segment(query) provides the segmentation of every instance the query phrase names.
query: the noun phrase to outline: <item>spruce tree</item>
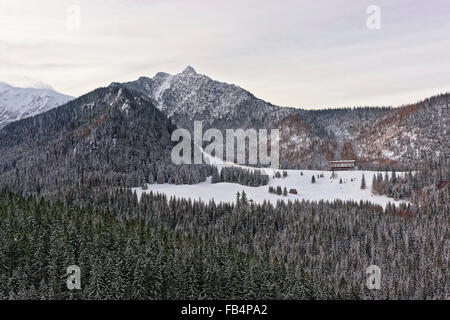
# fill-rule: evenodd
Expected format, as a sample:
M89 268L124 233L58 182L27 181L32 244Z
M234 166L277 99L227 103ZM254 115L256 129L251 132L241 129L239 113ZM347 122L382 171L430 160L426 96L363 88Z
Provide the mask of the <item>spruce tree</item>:
M277 192L276 190L277 195L281 195L282 194L282 190L281 186L277 186L277 190L276 188Z
M366 189L366 183L364 173L362 176L361 185L361 189L364 189L362 190Z

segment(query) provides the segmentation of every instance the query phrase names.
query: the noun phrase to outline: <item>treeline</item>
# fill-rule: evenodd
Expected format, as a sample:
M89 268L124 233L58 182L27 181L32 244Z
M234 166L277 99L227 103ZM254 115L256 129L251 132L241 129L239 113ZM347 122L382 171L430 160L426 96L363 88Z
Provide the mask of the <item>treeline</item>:
M403 176L399 175L393 170L390 176L386 171L384 175L382 173L374 174L372 180L372 192L376 194L383 195L396 199L406 199L410 198L413 187L415 183L415 178L411 171Z
M77 298L92 299L103 297L114 299L139 298L192 298L202 292L202 298L233 298L231 282L244 279L248 284L237 298L264 298L276 296L280 298L349 299L449 299L450 275L448 271L450 249L448 239L450 221L449 160L443 159L432 162L425 162L415 176L409 204L396 207L390 205L385 209L367 202L338 201L328 202L323 201L315 202L304 201L252 204L241 193L234 204L194 201L187 199L176 199L153 193L145 194L140 198L129 190L108 185L92 186L85 184L74 185L63 192L47 195L54 204L32 199L25 199L5 192L1 195L0 258L2 298L36 297L36 292L51 292L43 298L72 298L65 294L61 278L67 266L75 260L83 270L83 290ZM381 290L367 290L365 269L373 263L382 269ZM233 255L221 256L221 251L229 250L251 264L230 275L217 275L233 268L229 263ZM195 253L197 249L182 249L191 246L212 252L208 259ZM162 280L169 274L172 280L166 282L146 276L155 272ZM119 282L119 294L110 281L111 273ZM164 238L173 239L173 251L164 246ZM201 274L212 274L216 282L208 282ZM197 261L202 261L197 272L190 262ZM266 287L274 289L279 294L267 295ZM297 289L287 289L293 283L301 288ZM157 251L161 260L154 260ZM144 262L144 274L139 274ZM155 268L154 261L162 261Z
M288 191L286 187L282 188L281 186L275 186L277 187L271 186L269 186L268 192L272 194L275 194L281 196L281 195L286 196L288 195ZM296 189L290 189L291 193L293 193L297 194L297 193Z
M418 209L411 205L389 206L385 209L369 202L335 201L331 202L279 201L276 206L269 203L251 204L241 195L234 204L224 203L219 204L172 198L152 193L142 195L140 200L131 191L107 190L86 193L84 202L102 209L107 202L110 211L116 214L120 221L129 217L142 219L158 230L177 232L194 239L208 240L219 245L230 246L243 253L293 265L296 272L307 276L320 285L315 294L322 297L323 292L332 293L343 299L355 298L370 299L446 299L449 295L450 276L447 271L450 251L448 237L450 195L447 186L428 196L426 201L422 199L422 207ZM366 287L366 268L373 264L380 266L383 276L382 289L370 291ZM76 197L68 192L65 199ZM326 293L322 298L330 297Z
M178 165L171 164L164 167L160 167L156 169L151 173L149 173L148 179L142 179L137 182L136 186L141 184L139 182L145 181L151 184L156 183L161 184L165 183L181 185L179 184L197 184L206 181L206 177L213 175L213 168L209 166L204 164Z
M156 229L141 219L119 219L107 212L95 212L95 210L70 208L59 203L52 205L45 201L22 197L4 191L0 197L0 299L204 299L313 299L321 297L336 298L331 292L324 292L306 276L298 272L294 265L250 254L239 253L233 246L218 245L206 237L193 239L184 235L182 231L170 232ZM66 268L75 264L81 269L81 290L68 290L66 283L67 279Z
M52 196L54 204L15 196L7 192L1 195L0 258L2 298L36 297L36 292L47 292L46 285L52 288L44 297L71 298L64 295L60 269L75 261L84 269L98 271L83 273L83 293L77 298L96 299L104 291L107 298L137 298L143 292L145 298L191 298L204 291L202 298L230 298L230 282L249 278L248 283L264 284L261 290L239 289L239 298L267 298L265 288L279 288L279 274L294 276L294 280L282 279L286 285L277 297L360 299L449 299L450 275L448 271L450 249L448 239L450 220L449 161L444 159L424 164L416 174L410 199L414 205L380 207L367 202L338 201L328 202L314 202L304 201L250 204L242 192L234 203L207 203L183 199L177 199L151 193L143 195L141 199L129 190L109 187L89 188L83 185ZM230 249L235 254L255 263L248 269L242 269L228 278L210 271L215 268L221 272L232 269L228 263L232 255L221 258L220 251ZM175 279L168 282L165 290L147 295L150 285L160 286L162 280L144 280L145 291L135 291L141 278L147 279L148 270L162 270ZM198 261L197 251L180 249L187 243L206 251L219 252L201 261L206 261L196 274L182 262L172 265L174 261ZM373 263L382 269L381 290L366 289L366 268ZM209 283L199 275L212 273L217 280L211 291L193 284L192 279L201 279L200 283ZM166 252L173 252L160 244L165 235L174 241L174 252L178 252L182 258L178 260ZM110 285L111 272L120 274L118 288L127 288L116 296ZM162 269L145 269L154 264L154 252L159 252L161 260L171 263L159 265ZM294 283L301 287L296 294L288 294L287 285ZM141 250L147 252L149 246L158 248L149 256L140 255ZM154 241L138 242L147 236L153 237ZM261 272L272 265L277 271ZM138 273L142 265L145 260L144 275ZM192 295L184 295L189 288ZM73 255L81 260L72 260Z
M393 170L390 175L388 172L375 174L373 175L372 190L375 194L383 194L396 199L406 199L411 201L419 207L423 207L423 202L427 203L430 199L434 201L439 197L441 206L445 203L442 199L443 195L442 190L447 190L450 183L450 159L444 156L436 159L427 159L421 164L416 166L414 172L410 171L400 175Z
M413 203L418 207L427 209L430 204L434 204L435 208L433 212L439 212L441 211L449 213L450 211L450 207L448 201L450 189L450 158L445 156L445 155L437 159L427 159L420 165L416 167L416 172L408 183L412 190L410 198Z
M261 170L253 170L236 167L223 167L219 173L217 167L214 167L211 182L214 183L227 182L236 183L247 186L257 187L267 185L269 181L269 176L261 173Z

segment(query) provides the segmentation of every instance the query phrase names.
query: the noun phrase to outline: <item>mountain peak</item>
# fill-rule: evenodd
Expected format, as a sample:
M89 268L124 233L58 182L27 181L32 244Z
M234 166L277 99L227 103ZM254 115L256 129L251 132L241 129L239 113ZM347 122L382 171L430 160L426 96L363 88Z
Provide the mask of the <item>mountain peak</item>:
M0 129L2 128L11 122L39 114L61 105L73 99L72 97L59 93L53 90L47 89L25 88L15 87L3 82L0 82Z
M195 75L197 74L195 70L192 66L187 66L182 73L185 74Z

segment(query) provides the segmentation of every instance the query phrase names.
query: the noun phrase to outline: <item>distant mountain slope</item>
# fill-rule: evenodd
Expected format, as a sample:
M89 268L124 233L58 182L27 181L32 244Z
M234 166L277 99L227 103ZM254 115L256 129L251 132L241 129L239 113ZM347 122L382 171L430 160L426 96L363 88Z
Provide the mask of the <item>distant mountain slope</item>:
M429 98L417 103L393 109L385 118L379 118L367 128L361 132L355 144L355 152L359 158L369 161L375 159L392 161L400 163L407 163L411 161L437 158L450 155L450 93Z
M142 77L135 81L122 84L113 82L109 87L98 89L65 105L35 117L16 122L0 131L0 171L11 175L11 169L28 168L28 173L49 163L69 172L63 181L69 184L71 168L67 167L70 162L82 173L84 168L93 169L100 177L104 171L112 174L121 185L139 185L144 182L158 181L177 183L187 183L204 180L204 172L197 168L177 170L170 160L170 151L174 143L170 141L170 133L176 126L192 130L193 120L203 120L204 129L211 126L220 129L277 128L281 131L280 162L282 168L295 169L328 169L328 160L343 159L357 159L360 169L372 170L396 168L401 169L412 168L426 157L430 158L449 154L449 111L450 95L446 94L433 97L418 103L397 108L382 108L366 107L339 109L309 110L279 107L259 99L240 87L213 80L189 67L176 76L158 72L153 78ZM150 138L145 142L142 137L143 133ZM122 146L117 149L111 148L117 143ZM122 140L116 137L120 131Z
M450 108L450 94L444 94L427 99L417 103L396 108L367 108L307 111L306 113L295 114L282 120L277 125L281 132L281 165L287 168L300 168L304 167L314 169L326 168L329 160L338 159L357 159L361 169L389 169L393 167L401 169L410 168L426 159L431 159L450 154Z
M81 194L94 187L121 186L129 187L139 185L145 182L197 183L204 180L209 173L207 165L185 166L181 168L171 162L170 153L174 144L171 140L171 132L176 128L164 114L155 108L150 100L144 96L121 85L115 84L105 88L99 88L64 105L34 117L15 122L0 130L0 183L21 192L38 194L42 193L61 192L65 189L80 189Z
M169 117L180 127L191 129L193 120L202 120L205 127L214 127L219 129L234 128L267 128L296 110L291 108L283 108L276 106L257 98L249 92L237 86L213 80L205 75L199 74L189 65L182 73L175 75L170 75L166 73L159 73L153 78L142 77L135 81L126 83L124 85L145 94L154 101L155 105Z
M42 89L22 88L14 87L4 83L0 82L0 129L10 123L22 119L36 115L47 111L53 108L63 104L73 99L74 98L49 89Z
M142 77L135 81L123 84L127 87L140 92L150 98L158 108L174 121L178 126L192 130L193 120L202 120L205 127L214 127L220 129L277 128L281 130L280 162L283 168L326 169L330 159L357 159L363 169L387 168L392 166L403 167L410 167L422 159L424 151L432 155L449 154L449 94L428 98L422 102L398 108L363 107L319 110L308 110L276 106L257 98L249 92L237 86L213 80L207 76L199 74L191 67L187 67L182 73L174 75L160 72L153 78Z

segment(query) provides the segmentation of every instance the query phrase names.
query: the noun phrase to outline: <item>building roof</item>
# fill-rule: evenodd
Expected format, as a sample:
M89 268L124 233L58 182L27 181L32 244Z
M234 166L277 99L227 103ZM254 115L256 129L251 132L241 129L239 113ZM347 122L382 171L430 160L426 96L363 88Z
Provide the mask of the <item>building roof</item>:
M356 162L356 160L332 160L334 161L330 161L330 163L343 163Z

